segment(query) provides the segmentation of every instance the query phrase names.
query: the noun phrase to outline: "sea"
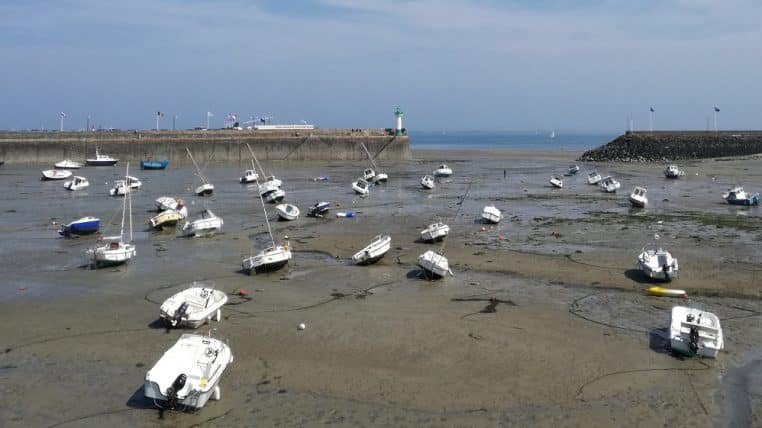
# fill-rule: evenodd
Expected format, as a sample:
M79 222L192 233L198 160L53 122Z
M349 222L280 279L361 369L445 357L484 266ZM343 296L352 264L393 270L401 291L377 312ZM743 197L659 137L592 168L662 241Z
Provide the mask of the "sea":
M444 149L478 149L482 150L503 149L551 151L557 150L566 151L583 151L595 148L607 143L618 136L614 133L566 133L556 131L553 137L550 131L533 131L529 132L507 131L412 131L409 132L411 146L413 150Z

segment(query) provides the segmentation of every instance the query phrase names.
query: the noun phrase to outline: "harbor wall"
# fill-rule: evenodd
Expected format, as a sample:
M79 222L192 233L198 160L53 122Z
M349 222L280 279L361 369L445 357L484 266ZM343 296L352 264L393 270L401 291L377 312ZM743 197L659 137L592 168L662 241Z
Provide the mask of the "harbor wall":
M625 133L603 146L585 152L578 160L583 161L653 162L664 162L681 160L735 156L743 156L762 153L762 131L655 131L651 132L643 131Z
M32 163L49 164L65 159L80 161L94 156L96 147L103 153L124 161L136 162L149 156L156 160L169 159L171 165L191 163L184 149L189 148L198 162L248 162L251 158L246 146L247 142L260 160L289 160L300 161L341 160L354 161L367 160L367 156L360 143L364 143L376 160L407 160L412 158L408 135L396 136L384 129L320 129L316 130L262 131L256 130L166 131L14 132L0 132L0 159L8 163Z

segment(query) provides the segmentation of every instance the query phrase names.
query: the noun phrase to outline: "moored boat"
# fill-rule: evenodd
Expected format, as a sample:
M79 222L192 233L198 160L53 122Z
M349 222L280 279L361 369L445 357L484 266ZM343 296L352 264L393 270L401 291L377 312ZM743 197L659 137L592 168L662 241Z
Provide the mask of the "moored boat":
M685 172L678 167L678 166L674 164L670 164L665 168L664 173L665 177L668 178L675 179L685 175Z
M391 238L389 235L377 235L371 240L370 244L355 254L352 259L355 264L362 265L366 265L374 263L381 259L390 250Z
M126 196L122 202L123 206L120 235L112 237L102 237L101 241L107 241L102 245L99 244L94 247L87 250L87 255L92 259L92 263L96 268L117 265L126 263L136 256L136 248L132 241L133 237L132 226L131 197L131 192L128 191ZM125 217L129 206L129 240L125 241L124 237ZM129 164L127 164L125 177L129 172Z
M561 177L557 176L552 176L549 180L549 182L553 187L558 188L563 188L563 180Z
M259 175L254 167L254 163L252 159L252 168L245 171L243 175L240 177L239 182L243 184L247 184L256 182L259 178Z
M746 205L744 206L757 205L759 202L759 193L750 194L745 191L742 186L735 186L727 191L722 196L729 204L736 205Z
M588 184L593 185L597 185L602 179L601 175L596 171L595 170L588 173L587 180Z
M438 168L433 171L433 175L436 177L447 177L451 176L453 172L451 168L445 164L443 162Z
M580 169L578 165L574 164L572 166L571 164L566 175L570 176L578 173Z
M195 191L194 191L197 196L209 196L213 193L214 189L214 185L210 183L204 183L196 187Z
M115 165L119 160L114 158L108 155L104 155L100 153L98 148L96 148L95 153L95 157L86 159L86 164L90 166L111 166Z
M279 188L272 190L260 195L266 202L271 203L278 203L282 201L285 197L285 191Z
M177 208L178 202L175 198L164 196L156 199L155 203L158 211L161 211L169 209L173 209Z
M488 223L496 224L500 222L502 218L502 212L494 206L490 205L484 207L481 216L482 220Z
M417 264L424 272L424 276L430 279L440 279L448 274L452 276L453 274L449 267L449 265L447 257L432 250L429 250L419 256L417 260Z
M299 208L294 205L290 204L278 204L275 208L278 215L279 219L285 221L290 221L295 220L299 217L300 212Z
M55 165L54 165L56 169L79 169L83 166L81 165L83 164L67 159L55 163Z
M327 214L330 209L331 203L326 201L322 201L317 203L308 209L307 216L310 217L322 217Z
M427 242L440 241L446 237L449 233L450 227L442 222L437 222L429 225L424 229L420 233L420 237L422 241Z
M42 176L41 180L62 180L68 178L72 176L72 172L68 170L63 170L53 169L51 170L44 170L41 172Z
M359 179L351 183L351 185L352 189L358 194L363 197L365 197L369 195L369 186L368 182L364 179Z
M228 300L227 294L223 291L212 288L202 287L190 287L175 294L163 302L160 308L160 318L168 328L183 326L193 328L197 328L213 319L218 322L221 320L221 309Z
M89 187L89 181L84 177L78 176L74 176L72 180L64 182L64 188L72 191L81 190Z
M86 216L62 226L58 233L62 236L67 237L85 235L95 233L99 230L100 224L100 219L92 216Z
M252 272L259 273L274 271L279 269L286 265L292 256L288 243L284 245L277 245L265 248L256 255L243 259L242 266L244 272L251 274Z
M210 209L204 209L201 214L201 218L195 220L191 222L186 222L182 228L182 232L184 236L204 237L213 235L221 230L224 223L222 218L217 216Z
M672 351L681 354L711 358L716 358L720 350L724 349L724 339L719 317L713 313L700 310L700 309L681 306L674 306L671 311L670 330L670 343Z
M435 188L435 182L434 178L430 175L424 175L426 176L422 177L420 182L422 186L424 189L428 189L430 190Z
M612 176L607 176L600 181L599 185L601 189L605 192L609 193L613 193L621 187L621 183L615 180Z
M376 174L375 171L371 168L366 168L363 172L363 179L369 182L372 181Z
M649 244L643 248L637 259L636 266L644 275L651 279L669 281L677 278L679 269L677 258L673 257L671 253L660 247Z
M176 226L178 222L186 218L187 216L187 208L178 202L176 209L168 209L161 212L154 216L150 217L148 221L152 228L159 230L162 230L166 228Z
M636 186L631 193L629 197L630 202L633 206L642 208L646 206L648 202L648 199L646 195L647 189L643 187Z
M154 160L150 159L145 160L141 160L140 165L141 169L148 170L161 170L165 169L168 165L169 161L168 159L158 161Z

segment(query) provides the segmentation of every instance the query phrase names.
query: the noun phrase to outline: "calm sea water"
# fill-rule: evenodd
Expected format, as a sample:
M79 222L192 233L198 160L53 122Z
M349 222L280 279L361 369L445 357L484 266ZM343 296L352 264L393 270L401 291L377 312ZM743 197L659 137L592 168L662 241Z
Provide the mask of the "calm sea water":
M615 138L617 134L566 134L562 132L556 132L555 138L550 138L549 132L461 131L450 132L418 131L410 131L410 141L413 149L508 149L531 150L554 150L581 151L595 148L608 142Z

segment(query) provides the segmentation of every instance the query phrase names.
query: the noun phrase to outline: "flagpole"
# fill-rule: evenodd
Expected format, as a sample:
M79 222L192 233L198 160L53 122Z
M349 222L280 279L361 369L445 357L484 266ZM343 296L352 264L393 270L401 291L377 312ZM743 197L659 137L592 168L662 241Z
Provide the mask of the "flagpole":
M160 130L159 129L159 117L160 117L159 113L157 113L156 118L156 131Z
M714 125L714 129L716 133L718 131L717 120L717 108L714 108L713 111Z
M649 121L649 129L652 134L653 132L653 113L654 113L653 109L650 110Z

